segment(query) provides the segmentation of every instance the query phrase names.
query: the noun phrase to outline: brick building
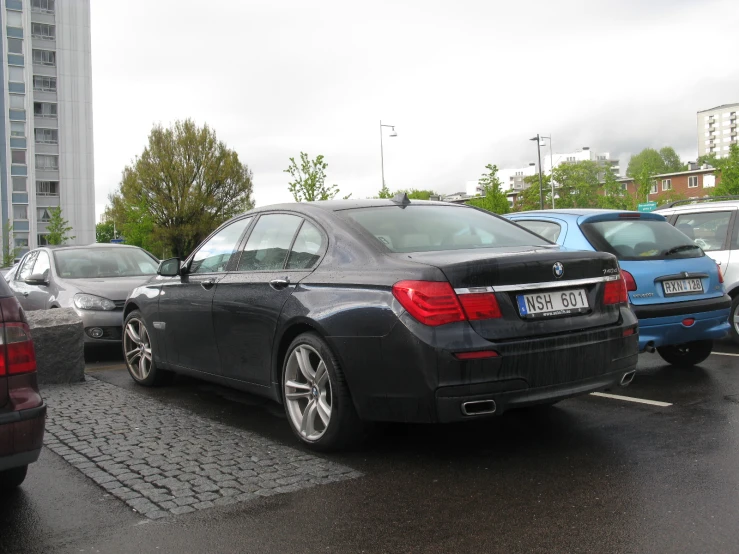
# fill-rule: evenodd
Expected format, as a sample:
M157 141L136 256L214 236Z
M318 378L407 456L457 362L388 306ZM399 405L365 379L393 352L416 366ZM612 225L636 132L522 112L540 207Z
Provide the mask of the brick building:
M649 194L649 201L658 201L663 198L668 198L672 195L678 194L690 198L699 198L711 195L714 188L721 181L715 172L715 168L708 166L698 167L692 163L692 168L686 171L662 174L654 176L656 182L652 187ZM619 180L624 188L632 195L636 194L636 186L632 178L624 178ZM644 202L647 198L638 200Z

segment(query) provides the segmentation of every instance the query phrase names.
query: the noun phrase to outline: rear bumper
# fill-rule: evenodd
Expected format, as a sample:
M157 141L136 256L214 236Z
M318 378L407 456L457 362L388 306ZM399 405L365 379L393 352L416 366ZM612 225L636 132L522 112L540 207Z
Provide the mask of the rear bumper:
M635 370L638 356L638 338L636 334L624 337L624 330L636 328L637 321L629 308L621 309L621 323L608 327L538 338L497 342L487 341L464 324L452 324L434 328L425 327L404 315L388 336L375 338L329 337L330 344L339 357L347 379L357 411L362 419L372 421L444 422L479 419L482 415L468 416L461 411L462 403L472 400L494 400L497 415L510 408L554 401L617 385L625 374ZM454 357L453 352L495 350L498 357L463 361Z
M47 409L45 403L38 407L4 413L0 413L0 471L29 464L36 461L39 456L43 441L46 413Z
M688 342L703 340L719 340L724 338L729 334L730 326L728 320L730 313L730 307L723 309L706 312L688 313L666 317L639 319L639 348L641 352L649 345L657 347L682 344ZM695 319L694 323L689 326L684 325L682 321L688 318Z

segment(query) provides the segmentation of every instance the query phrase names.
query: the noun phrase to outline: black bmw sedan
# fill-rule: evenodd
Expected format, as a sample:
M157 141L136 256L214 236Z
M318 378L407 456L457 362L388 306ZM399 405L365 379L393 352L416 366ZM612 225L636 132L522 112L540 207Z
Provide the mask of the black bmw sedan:
M131 377L143 386L159 384L175 373L184 373L272 398L284 405L290 426L300 440L316 449L338 448L360 436L363 421L448 422L478 419L521 406L555 403L561 399L631 382L637 361L637 320L630 309L616 257L606 253L566 251L504 218L471 207L397 197L392 200L335 201L277 205L255 209L220 226L187 260L171 259L161 263L157 277L132 292L125 306L124 354Z

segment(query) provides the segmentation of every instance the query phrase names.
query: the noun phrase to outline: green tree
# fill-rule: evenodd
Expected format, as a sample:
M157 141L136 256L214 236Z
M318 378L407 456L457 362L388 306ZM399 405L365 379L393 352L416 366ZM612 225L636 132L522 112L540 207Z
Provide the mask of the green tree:
M512 211L528 211L540 209L540 196L539 179L538 175L528 176L524 177L524 183L528 186L517 195ZM551 180L549 175L542 175L542 184L544 199L544 209L551 209Z
M2 232L3 236L3 254L2 267L9 267L13 265L20 252L21 248L15 246L12 235L13 228L10 220L6 220L3 226Z
M105 213L106 217L115 221L118 234L118 238L123 238L126 244L140 247L164 259L175 253L169 244L165 243L156 231L154 222L145 205L135 205L127 204L118 196L113 196Z
M558 185L558 197L556 201L557 208L592 208L597 207L600 201L598 192L600 183L599 176L601 168L597 163L589 160L561 164L554 168L552 177Z
M659 152L664 164L664 173L678 172L686 170L686 165L681 160L679 156L671 146L662 147Z
M705 164L713 167L717 167L718 159L715 153L710 153L699 157L698 156L697 163L699 167Z
M405 189L401 189L391 194L390 198L394 197L395 195L405 193L410 200L429 200L431 196L440 196L439 194L431 190Z
M720 182L715 188L712 195L717 196L739 195L739 145L732 143L728 156L724 158L719 158L715 160L715 165Z
M339 188L336 184L329 186L325 185L327 164L323 155L319 155L314 159L309 159L308 153L300 152L300 166L294 158L289 158L290 166L283 171L290 174L294 181L288 182L288 188L296 202L307 201L319 201L332 199L339 194ZM351 194L343 198L348 199Z
M655 174L648 165L644 165L639 168L639 172L633 176L636 190L636 196L635 201L638 203L646 202L650 193L652 188L656 184Z
M254 207L252 173L246 164L240 161L237 153L218 140L215 132L207 125L199 127L189 118L165 129L159 125L154 126L148 138L148 145L132 164L124 169L120 188L111 198L111 212L127 243L133 244L124 223L139 225L139 230L148 232L168 250L180 257L185 257L214 229L226 220Z
M501 182L497 175L498 169L496 165L489 164L485 166L488 172L482 175L478 181L479 186L483 191L483 197L478 199L474 199L467 202L467 204L477 207L499 214L504 214L510 211L508 199L501 189Z
M96 224L96 243L109 243L114 238L115 226L113 220L107 220Z
M602 187L603 195L599 195L599 207L605 209L632 210L636 210L636 205L634 197L625 190L612 171L605 171L603 176Z
M681 193L674 190L670 190L660 194L657 201L660 206L673 202L681 200L686 200L687 196Z
M50 218L47 227L47 243L50 245L64 245L68 240L72 240L77 237L67 234L74 229L69 224L69 223L62 215L62 211L60 207L49 208Z
M385 183L383 183L383 187L382 188L379 192L378 198L383 199L389 199L393 196L389 189Z

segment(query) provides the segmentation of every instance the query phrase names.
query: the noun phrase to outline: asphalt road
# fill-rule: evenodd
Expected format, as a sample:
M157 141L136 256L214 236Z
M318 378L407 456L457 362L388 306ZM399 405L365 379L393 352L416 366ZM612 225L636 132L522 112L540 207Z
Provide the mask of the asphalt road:
M656 355L642 355L634 384L612 393L656 404L598 396L567 400L552 408L512 412L487 423L446 426L391 425L377 428L361 447L329 458L360 473L360 477L156 520L143 517L46 447L21 490L0 499L0 552L562 552L734 552L739 542L739 349L724 343L716 349L735 356L714 354L697 369L680 370L664 365ZM181 379L170 388L151 390L134 387L114 353L88 366L89 374L142 399L148 396L165 406L246 434L253 434L274 444L297 447L280 408L260 399L190 379Z

